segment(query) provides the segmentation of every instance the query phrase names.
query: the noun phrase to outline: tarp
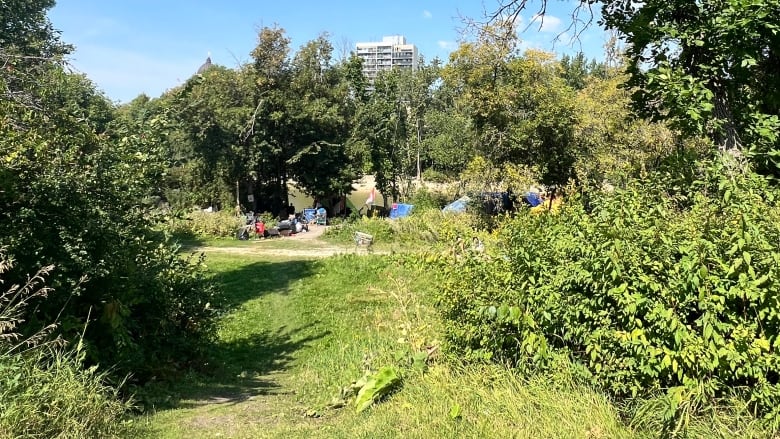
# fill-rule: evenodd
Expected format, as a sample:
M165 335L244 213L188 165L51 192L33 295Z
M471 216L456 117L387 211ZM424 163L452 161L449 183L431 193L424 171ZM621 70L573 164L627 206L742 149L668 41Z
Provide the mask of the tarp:
M303 209L303 216L307 221L312 222L314 221L316 214L316 209L312 208L305 208L307 209Z
M408 216L411 212L413 208L413 205L407 204L397 203L393 203L390 211L389 218L394 219Z
M527 192L524 197L529 204L532 206L530 207L535 207L543 202L542 201L540 197L540 195L536 192Z
M442 209L443 212L448 212L461 213L466 211L468 204L471 200L468 196L464 196L449 204Z

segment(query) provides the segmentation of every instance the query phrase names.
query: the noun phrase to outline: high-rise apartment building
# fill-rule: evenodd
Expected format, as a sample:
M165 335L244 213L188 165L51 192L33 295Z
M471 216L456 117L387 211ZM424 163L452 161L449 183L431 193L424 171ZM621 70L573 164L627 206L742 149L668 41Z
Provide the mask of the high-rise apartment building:
M417 67L418 55L417 47L412 44L407 44L406 40L404 36L384 36L381 42L364 42L356 44L357 54L363 61L363 72L372 83L378 72L384 70L389 70L395 67L402 68L410 68L415 71Z

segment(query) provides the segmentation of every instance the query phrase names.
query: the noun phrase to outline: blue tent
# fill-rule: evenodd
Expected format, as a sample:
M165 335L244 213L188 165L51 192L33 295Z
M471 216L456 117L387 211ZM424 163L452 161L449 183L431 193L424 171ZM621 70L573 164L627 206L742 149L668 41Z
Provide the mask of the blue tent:
M542 201L539 194L535 192L527 192L524 197L527 202L532 206L530 207L535 207L540 204L542 203Z
M393 203L392 207L389 214L389 218L394 219L408 216L412 212L413 205L407 204L397 203Z
M468 196L464 196L449 204L442 209L443 212L448 212L461 213L466 211L468 204L471 200Z

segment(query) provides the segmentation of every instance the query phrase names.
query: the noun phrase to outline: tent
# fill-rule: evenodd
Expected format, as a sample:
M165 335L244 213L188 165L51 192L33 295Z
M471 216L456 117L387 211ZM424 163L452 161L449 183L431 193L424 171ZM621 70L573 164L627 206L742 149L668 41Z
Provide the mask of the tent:
M542 200L538 192L529 192L524 195L524 197L526 201L531 207L535 207L542 203Z
M414 206L409 204L393 203L389 214L389 218L394 219L408 216L411 212Z
M442 209L443 212L448 212L461 213L466 211L468 204L471 200L468 196L464 196L449 204Z

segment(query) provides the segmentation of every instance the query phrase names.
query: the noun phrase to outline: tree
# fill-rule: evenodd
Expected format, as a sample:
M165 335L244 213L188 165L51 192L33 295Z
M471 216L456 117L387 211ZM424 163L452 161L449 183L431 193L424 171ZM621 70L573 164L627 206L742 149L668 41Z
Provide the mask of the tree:
M13 55L24 57L24 64L39 63L50 58L68 53L71 47L61 43L56 32L46 16L47 11L54 6L56 0L4 0L0 5L0 53L4 55Z
M575 128L576 157L575 170L578 181L584 188L600 188L605 181L615 185L625 183L628 179L646 176L654 165L674 152L678 144L677 136L665 124L635 117L631 110L631 92L623 86L628 76L623 69L611 69L607 78L591 77L577 94L576 101L576 111L578 118Z
M259 156L246 132L251 125L254 106L254 95L255 85L247 72L214 65L201 75L194 76L181 89L176 91L171 110L176 116L180 128L192 150L185 152L185 158L193 164L202 198L198 204L219 205L231 205L234 198L225 188L234 188L236 182L246 178L259 160Z
M575 153L571 150L574 119L574 91L564 83L559 74L559 67L550 54L530 50L522 57L516 53L517 40L512 27L503 22L502 27L486 27L480 32L478 41L462 44L451 56L450 63L443 71L444 83L456 93L456 107L469 116L477 134L476 150L490 162L500 167L506 163L523 164L534 168L543 182L550 184L563 184L571 177Z
M217 304L213 289L196 266L180 258L176 248L155 231L150 208L144 200L159 190L165 168L161 150L165 123L157 118L133 127L115 117L113 105L84 77L66 72L61 59L51 53L59 45L42 10L25 7L32 4L42 8L51 2L2 3L4 18L9 17L7 7L18 6L3 25L3 37L17 53L7 58L20 61L0 71L0 89L7 92L0 102L0 244L16 265L4 275L4 282L23 284L28 274L48 265L55 267L47 281L53 292L26 311L24 331L33 331L51 323L59 323L58 331L70 341L79 340L90 363L111 366L120 377L132 372L135 380L150 378L152 366L158 370L172 368L197 354L197 342L209 337L213 308L206 303Z
M597 3L601 5L602 25L617 32L626 43L630 77L627 85L635 87L634 101L638 109L658 119L666 119L689 135L706 135L723 149L739 148L750 153L764 172L780 176L780 89L776 86L780 80L780 0L722 1L654 0L642 2L623 0L603 0ZM527 4L527 0L502 0L492 19L512 22ZM582 1L574 14L584 13L588 23L593 20L588 8L595 2ZM547 1L543 0L539 12L545 13Z
M335 67L332 63L333 47L324 34L301 47L291 62L291 94L295 97L288 101L288 114L294 127L290 136L296 153L287 160L290 175L304 192L315 198L321 199L350 192L352 183L358 176L360 169L350 156L346 144L349 134L349 120L354 110L349 98L350 90L346 75L350 70Z
M434 59L433 63L427 65L422 57L418 63L419 67L415 70L407 69L399 70L399 91L402 104L407 108L409 126L406 131L410 135L407 141L406 156L407 166L413 164L416 177L418 181L421 179L422 165L421 159L424 154L424 139L425 135L424 122L427 114L433 103L433 86L439 78L440 67L438 59Z
M407 142L407 122L408 114L406 106L402 102L399 89L399 76L397 71L383 71L374 79L374 90L370 94L367 101L358 107L356 115L352 141L363 145L368 152L369 158L369 171L375 175L377 188L382 194L387 194L395 201L399 199L401 190L400 185L400 179L404 175L403 158L403 150ZM389 197L384 197L386 204Z
M575 90L581 90L586 86L586 82L589 77L594 76L602 78L606 78L606 66L594 60L588 61L583 53L579 52L573 57L565 54L561 57L560 64L562 70L561 75L568 85Z

